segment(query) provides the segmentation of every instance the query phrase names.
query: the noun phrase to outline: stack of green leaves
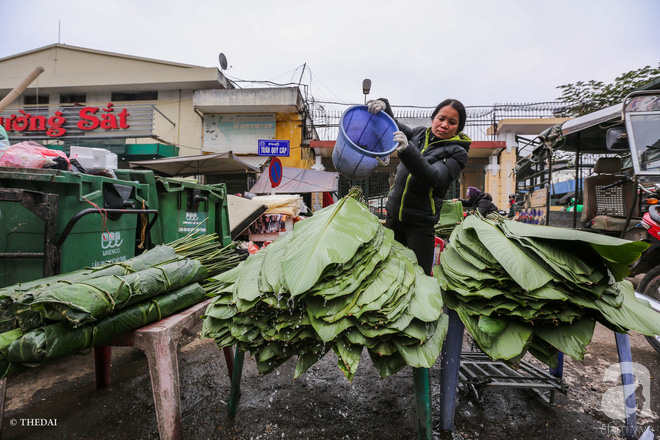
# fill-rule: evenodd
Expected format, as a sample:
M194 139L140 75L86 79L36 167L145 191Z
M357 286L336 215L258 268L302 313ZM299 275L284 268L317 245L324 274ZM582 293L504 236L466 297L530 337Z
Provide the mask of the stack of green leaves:
M30 306L35 296L41 292L54 286L58 283L69 284L77 281L88 280L106 276L122 276L154 266L178 258L174 248L167 246L157 246L127 261L83 269L67 273L16 284L0 289L0 332L8 331L19 327L24 331L34 328L44 324L42 317L36 312L31 311Z
M0 289L0 379L14 372L17 366L25 365L34 366L53 358L73 353L108 341L119 334L142 326L203 300L207 292L197 283L236 266L246 257L237 252L235 242L223 248L216 234L192 233L168 245L158 246L130 260L22 283Z
M188 285L120 310L102 320L74 328L66 321L46 325L24 333L18 328L0 335L0 378L4 378L19 371L24 367L36 367L47 361L96 346L107 344L116 336L171 315L204 300L207 292L196 282Z
M186 258L180 258L130 274L121 276L107 276L74 283L58 283L51 288L45 289L35 295L31 305L31 310L40 314L43 318L53 321L69 321L74 327L97 321L111 314L115 311L144 300L208 278L208 272L199 261Z
M463 221L463 206L460 201L444 200L442 205L438 223L434 227L436 236L445 240L449 238L454 229Z
M204 316L202 336L214 339L220 348L236 345L241 351L249 351L255 357L259 371L265 374L297 355L296 378L332 349L337 354L339 367L350 381L354 377L364 346L381 376L386 377L397 372L406 365L430 368L439 355L447 329L447 316L442 313L441 291L436 280L424 274L412 252L395 241L391 230L384 228L366 207L348 196L295 225L294 229L250 257L236 268L214 279L213 299Z
M167 245L157 246L127 261L90 268L18 284L0 289L0 333L20 327L24 332L45 325L51 321L68 320L75 325L92 322L110 314L117 309L207 278L235 267L244 257L238 254L235 242L223 248L216 234L191 233Z
M629 274L628 265L637 259L649 245L592 233L568 229L531 225L503 219L490 220L471 215L451 234L450 243L441 254L440 264L434 268L434 275L441 284L446 305L455 310L480 348L493 359L504 360L516 365L527 351L550 366L556 366L559 350L578 360L582 360L597 321L615 331L625 333L630 329L646 335L660 334L660 318L649 306L636 300L632 284L622 279Z
M200 262L208 272L210 276L222 273L236 266L240 261L244 260L247 256L242 254L237 248L237 243L233 242L223 247L217 234L203 234L193 231L186 235L168 244L168 246L173 247L177 255L183 257L196 260Z

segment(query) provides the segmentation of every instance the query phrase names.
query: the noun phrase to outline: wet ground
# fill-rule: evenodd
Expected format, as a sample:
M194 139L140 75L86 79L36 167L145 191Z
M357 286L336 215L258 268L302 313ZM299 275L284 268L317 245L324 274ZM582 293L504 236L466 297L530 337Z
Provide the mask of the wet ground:
M290 361L268 376L258 375L254 362L246 358L238 414L234 419L227 416L229 381L222 353L210 340L200 340L191 334L182 340L179 354L184 434L185 439L356 439L385 440L413 439L417 438L412 373L410 367L389 378L381 380L366 354L352 383L348 382L336 365L336 357L330 353L296 381L292 380L295 361ZM146 359L138 349L116 347L113 351L112 385L109 389L95 390L92 354L76 355L9 378L2 434L4 439L146 439L159 438ZM567 358L564 374L569 390L567 395L558 394L552 406L530 390L506 388L486 388L482 401L465 392L458 394L454 433L448 434L439 431L439 365L431 370L435 439L585 439L618 438L624 422L609 417L601 403L618 383L602 379L607 369L618 361L613 333L598 325L583 364ZM653 350L642 336L632 334L633 360L649 370L650 394L641 385L638 389L638 414L643 408L645 417L638 419L640 429L649 426L660 433L660 354ZM52 426L24 427L24 419L38 419Z

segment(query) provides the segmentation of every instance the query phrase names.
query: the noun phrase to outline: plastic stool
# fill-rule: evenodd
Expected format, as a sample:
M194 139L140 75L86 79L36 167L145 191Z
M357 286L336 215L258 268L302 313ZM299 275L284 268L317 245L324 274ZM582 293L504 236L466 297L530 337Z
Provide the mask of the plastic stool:
M7 378L0 380L0 440L2 436L2 422L4 419L4 411L6 395L6 392Z
M211 300L206 300L179 313L150 324L133 331L127 332L115 338L107 345L94 347L94 357L97 388L104 388L110 385L111 355L111 346L131 346L141 349L147 357L148 361L160 438L164 440L182 439L182 431L178 366L178 342L182 335L202 322L199 318ZM2 427L7 379L1 379L0 384L0 431ZM230 348L224 348L224 354L230 378L232 377L233 361L233 355Z
M430 372L428 368L413 368L413 376L415 395L418 432L418 439L423 440L432 440L432 414L431 399Z
M148 361L160 438L164 440L177 440L182 439L182 430L179 377L178 370L178 342L183 334L202 322L199 318L206 308L210 300L206 300L181 312L130 332L125 333L117 337L106 346L100 346L94 348L97 389L109 386L110 382L111 354L111 346L130 346L138 348L144 352ZM224 352L230 377L233 363L231 349L225 349Z

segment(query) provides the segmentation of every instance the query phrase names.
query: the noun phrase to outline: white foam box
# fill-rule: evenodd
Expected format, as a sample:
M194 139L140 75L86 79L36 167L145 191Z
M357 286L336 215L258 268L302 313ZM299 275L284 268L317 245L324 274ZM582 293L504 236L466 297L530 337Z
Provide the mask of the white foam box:
M75 158L84 168L89 169L103 170L112 169L118 169L118 162L117 155L105 149L76 146L71 146L70 151L70 158Z

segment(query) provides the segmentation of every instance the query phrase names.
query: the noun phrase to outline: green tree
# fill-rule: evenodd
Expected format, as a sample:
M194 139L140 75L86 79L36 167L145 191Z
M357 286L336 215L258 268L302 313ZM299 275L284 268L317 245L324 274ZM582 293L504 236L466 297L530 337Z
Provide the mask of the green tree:
M607 84L600 81L591 80L587 82L579 81L574 83L558 86L562 93L558 100L566 105L561 112L561 116L568 117L574 117L584 115L622 102L626 95L644 85L660 75L660 62L656 68L649 66L627 72L616 78L613 83Z

